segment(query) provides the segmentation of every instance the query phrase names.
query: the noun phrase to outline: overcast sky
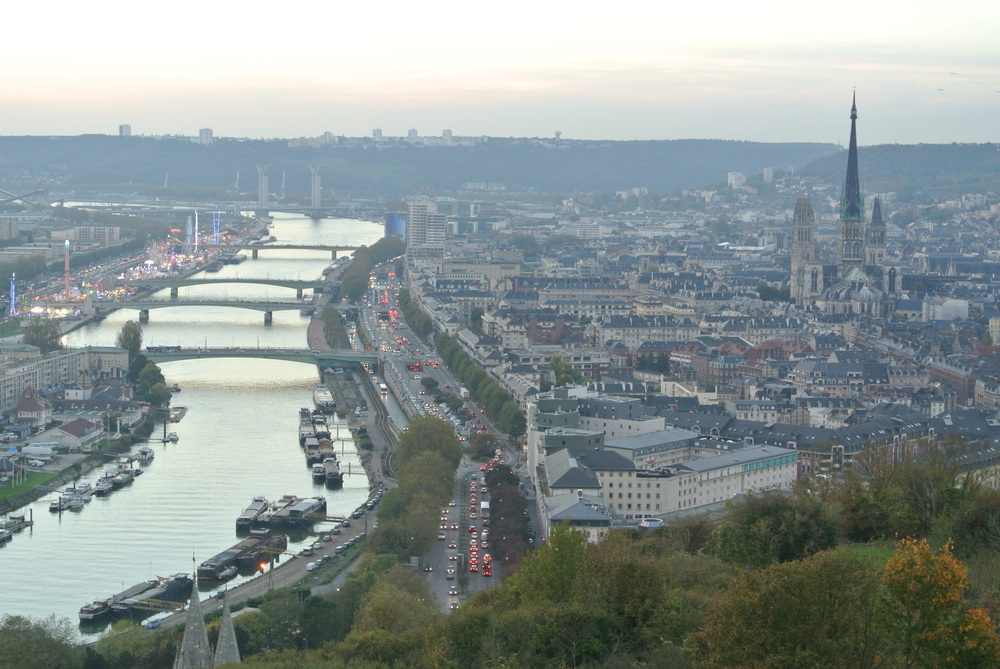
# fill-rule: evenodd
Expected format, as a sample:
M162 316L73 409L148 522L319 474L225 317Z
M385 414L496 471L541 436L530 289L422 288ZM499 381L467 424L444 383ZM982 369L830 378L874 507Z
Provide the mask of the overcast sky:
M691 2L684 1L587 3L546 0L479 3L451 1L356 3L295 0L240 3L182 0L157 5L112 0L62 1L42 5L20 2L4 7L4 35L0 43L0 135L116 134L119 123L130 123L134 134L193 134L207 126L218 136L262 138L336 135L367 136L377 127L387 136L405 135L410 128L430 137L450 128L454 135L552 137L557 130L567 139L661 139L706 138L847 143L851 94L857 88L860 145L1000 141L1000 3L966 0L945 3L847 0L815 4L786 0Z

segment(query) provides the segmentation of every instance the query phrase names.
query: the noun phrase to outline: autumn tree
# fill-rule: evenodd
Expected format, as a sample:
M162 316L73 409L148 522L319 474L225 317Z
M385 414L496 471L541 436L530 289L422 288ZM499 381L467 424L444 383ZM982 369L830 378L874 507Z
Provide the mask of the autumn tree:
M951 544L946 544L937 552L924 540L907 539L899 541L894 555L886 564L882 580L886 591L883 614L890 644L887 665L895 667L983 667L1000 665L1000 642L995 625L984 610L965 606L965 591L968 585L967 568L951 555Z
M0 620L0 654L3 666L27 669L67 669L81 666L83 658L83 651L76 643L76 632L68 619L61 619L51 616L45 619L37 619L16 615L4 615Z

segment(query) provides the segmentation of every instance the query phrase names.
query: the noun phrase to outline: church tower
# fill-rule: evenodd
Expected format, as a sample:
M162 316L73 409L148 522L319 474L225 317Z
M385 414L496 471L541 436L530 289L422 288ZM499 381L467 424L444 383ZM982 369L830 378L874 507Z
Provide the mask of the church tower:
M867 227L866 234L866 264L872 266L881 265L885 262L886 244L886 229L881 210L880 198L876 197L873 202L871 219Z
M796 203L792 224L790 296L796 304L804 304L808 296L816 294L821 289L818 285L810 287L810 274L809 265L816 262L815 219L815 215L809 198L799 198Z
M838 261L840 278L846 277L850 269L862 266L865 262L865 227L864 204L859 175L856 130L857 112L855 98L852 98L850 138L849 142L847 172L841 202L840 245Z

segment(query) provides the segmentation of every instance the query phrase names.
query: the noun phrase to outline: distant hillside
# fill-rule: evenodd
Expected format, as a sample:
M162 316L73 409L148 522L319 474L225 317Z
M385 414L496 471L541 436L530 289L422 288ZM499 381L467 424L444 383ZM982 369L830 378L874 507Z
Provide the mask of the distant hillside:
M882 145L859 148L859 169L863 189L868 193L883 192L896 192L900 200L907 201L922 193L924 197L916 197L917 201L936 201L968 193L1000 192L1000 144L949 144L943 145L922 144L918 145ZM819 158L800 170L800 174L818 177L836 184L843 183L846 162L846 151L842 150L835 154Z
M729 171L757 174L764 168L800 167L813 160L840 150L836 145L815 143L776 144L714 140L607 142L562 140L492 139L473 147L404 147L379 150L372 145L356 147L288 148L286 141L241 141L218 138L212 146L202 146L186 140L91 135L71 137L0 137L0 188L11 191L51 184L54 191L112 186L135 190L160 189L167 181L172 190L204 189L222 191L232 190L239 170L241 192L256 193L258 165L269 165L269 190L278 192L284 172L287 194L309 196L309 165L322 165L324 186L341 196L392 195L420 192L453 191L466 182L503 183L512 191L568 192L602 192L643 186L653 191L670 191L724 182Z

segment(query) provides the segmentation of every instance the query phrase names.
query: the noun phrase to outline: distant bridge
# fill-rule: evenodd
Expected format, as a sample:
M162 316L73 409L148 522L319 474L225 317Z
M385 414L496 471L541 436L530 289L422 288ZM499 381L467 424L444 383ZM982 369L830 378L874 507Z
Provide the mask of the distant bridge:
M357 351L350 349L317 349L319 350L233 347L225 348L204 347L194 348L168 347L147 347L161 350L156 351L146 350L142 352L148 360L156 363L208 358L247 358L270 359L312 364L322 367L342 365L361 362L376 363L378 359L376 351Z
M118 280L119 284L135 286L157 290L167 288L171 289L171 298L177 298L179 288L198 285L249 284L267 285L295 289L297 293L297 297L301 298L304 290L310 289L316 292L326 286L326 282L322 280L304 280L257 278L160 278L158 279L126 280Z
M139 311L139 322L148 322L150 309L156 309L174 307L197 307L201 306L222 307L229 307L255 310L264 312L264 323L269 325L272 321L272 315L274 311L300 310L314 310L313 305L286 301L234 300L220 300L216 299L196 300L134 300L112 301L96 301L92 303L93 314L120 309L134 309ZM85 315L94 315L84 310Z
M332 259L336 259L338 251L356 251L362 247L318 244L260 244L252 243L220 244L199 244L198 250L220 250L227 251L252 250L252 259L257 259L259 250L309 250L330 251Z

